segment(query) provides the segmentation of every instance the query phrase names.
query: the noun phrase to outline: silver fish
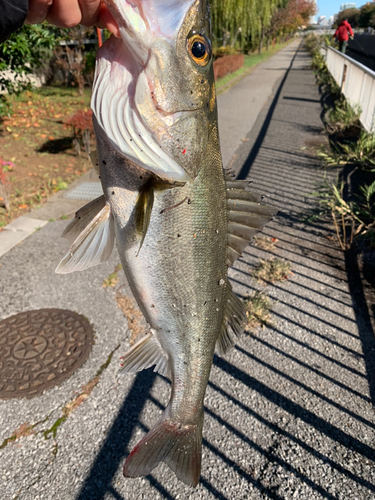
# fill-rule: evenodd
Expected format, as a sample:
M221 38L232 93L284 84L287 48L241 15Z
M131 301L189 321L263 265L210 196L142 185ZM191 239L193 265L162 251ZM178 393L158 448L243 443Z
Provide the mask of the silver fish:
M57 272L64 273L85 269L108 259L116 240L123 268L134 295L150 327L150 332L128 351L123 360L124 370L130 372L155 366L155 371L172 378L171 399L158 422L131 452L124 466L124 475L134 477L148 474L163 460L185 484L196 486L200 475L204 397L215 350L220 355L224 355L243 331L246 317L243 304L233 292L226 271L240 255L254 234L259 231L275 212L272 208L260 204L260 195L248 191L248 182L235 180L223 170L219 143L215 87L213 69L209 8L206 0L105 0L119 27L122 38L111 37L98 52L92 103L98 155L94 160L100 174L104 195L79 211L64 233L72 242L71 248L57 268Z

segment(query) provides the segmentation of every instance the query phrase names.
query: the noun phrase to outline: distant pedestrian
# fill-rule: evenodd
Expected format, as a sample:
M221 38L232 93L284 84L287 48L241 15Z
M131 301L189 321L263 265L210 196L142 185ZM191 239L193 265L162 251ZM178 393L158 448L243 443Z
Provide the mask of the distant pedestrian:
M344 18L336 30L334 36L339 43L339 50L343 53L345 54L349 38L349 34L351 38L352 37L354 36L353 30L352 30L351 26L348 21L348 18Z

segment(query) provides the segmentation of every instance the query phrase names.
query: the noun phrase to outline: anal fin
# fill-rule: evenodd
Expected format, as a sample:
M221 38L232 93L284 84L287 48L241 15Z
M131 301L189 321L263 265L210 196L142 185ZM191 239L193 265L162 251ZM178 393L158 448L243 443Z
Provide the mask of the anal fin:
M168 359L155 335L149 332L147 335L131 347L126 353L122 359L123 371L128 372L134 372L149 368L155 365L154 371L164 376L167 376L169 372Z

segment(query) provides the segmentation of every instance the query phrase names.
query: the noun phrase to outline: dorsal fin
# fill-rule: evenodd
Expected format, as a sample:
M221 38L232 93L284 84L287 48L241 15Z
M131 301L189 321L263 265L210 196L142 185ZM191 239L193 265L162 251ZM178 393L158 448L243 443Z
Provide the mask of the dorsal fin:
M233 347L236 342L236 339L243 333L246 322L246 312L244 304L241 301L233 292L230 282L228 281L225 301L223 321L218 339L216 343L216 351L219 356L223 356L229 349Z
M226 180L227 203L228 223L228 234L227 263L229 267L238 259L255 234L263 229L264 225L268 222L277 211L274 207L261 204L262 196L257 193L248 190L249 181L240 181Z

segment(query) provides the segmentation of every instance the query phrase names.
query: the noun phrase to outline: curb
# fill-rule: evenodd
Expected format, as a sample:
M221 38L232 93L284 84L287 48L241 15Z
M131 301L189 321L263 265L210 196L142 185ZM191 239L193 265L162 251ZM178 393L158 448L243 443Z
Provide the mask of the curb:
M90 182L94 184L99 184L97 175L93 169L92 169L73 182L68 189L54 194L44 203L38 208L31 209L27 215L23 215L17 218L7 225L0 233L0 257L22 242L49 222L63 217L68 218L72 218L78 209L89 202L91 200L85 199L71 199L67 198L68 193L84 182Z

